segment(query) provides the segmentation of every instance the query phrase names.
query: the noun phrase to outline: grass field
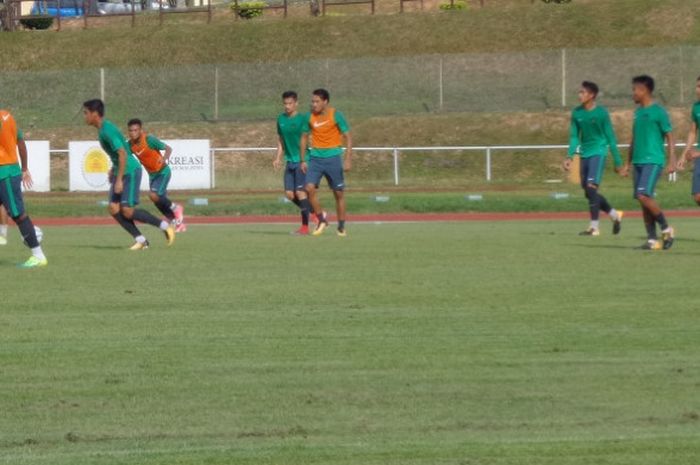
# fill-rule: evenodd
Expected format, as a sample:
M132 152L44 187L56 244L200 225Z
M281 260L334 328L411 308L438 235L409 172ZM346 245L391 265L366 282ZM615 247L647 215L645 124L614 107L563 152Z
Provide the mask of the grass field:
M376 464L693 465L700 459L698 387L700 383L696 272L700 248L700 222L676 221L679 238L671 252L645 253L632 248L642 242L640 223L630 220L620 237L578 238L581 224L571 221L380 225L351 225L349 237L294 238L287 235L290 226L194 226L169 249L156 239L148 252L135 254L124 251L129 239L116 228L45 228L44 246L52 262L47 269L21 272L12 266L27 255L13 235L0 260L0 279L16 288L6 292L0 320L0 413L0 463L23 465L164 464Z

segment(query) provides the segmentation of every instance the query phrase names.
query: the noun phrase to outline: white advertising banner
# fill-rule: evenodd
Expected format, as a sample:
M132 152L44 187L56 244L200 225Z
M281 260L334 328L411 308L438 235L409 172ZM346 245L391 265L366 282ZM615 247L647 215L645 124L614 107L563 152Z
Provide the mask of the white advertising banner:
M209 140L163 140L172 147L173 152L170 158L172 173L169 189L211 189L211 157ZM69 190L74 191L107 191L109 187L108 173L112 166L110 159L102 149L97 141L70 141L69 146ZM141 190L148 190L149 184L149 178L144 169L142 179Z
M46 192L50 191L50 146L49 141L26 141L28 156L28 167L33 179L33 186L30 192Z

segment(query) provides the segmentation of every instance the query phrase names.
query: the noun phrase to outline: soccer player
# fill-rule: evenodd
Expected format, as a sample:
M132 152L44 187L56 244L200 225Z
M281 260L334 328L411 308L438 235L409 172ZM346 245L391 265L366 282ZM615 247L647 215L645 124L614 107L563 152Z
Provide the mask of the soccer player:
M143 131L143 124L141 120L135 118L128 122L129 143L131 150L149 174L150 198L154 204L176 228L176 232L183 232L187 230L184 221L184 210L181 205L173 203L167 196L167 190L172 174L168 161L172 153L172 148L153 135L147 134Z
M34 225L25 211L22 192L22 186L28 189L32 187L33 182L27 165L27 149L21 132L18 128L14 117L6 110L0 110L0 204L6 208L8 214L17 225L25 243L31 249L32 255L29 259L19 266L23 268L33 268L46 266L48 262L37 239Z
M609 114L606 108L597 104L596 99L600 89L594 82L584 81L579 89L578 96L581 105L574 109L571 116L569 151L564 163L565 170L570 170L572 160L575 154L579 152L581 161L580 178L581 185L589 202L589 208L591 221L588 229L579 234L586 236L600 236L599 217L601 210L608 214L613 222L613 234L619 234L624 212L615 210L603 196L599 193L599 189L605 167L608 150L612 153L616 172L621 173L623 164Z
M697 160L700 156L700 152L698 142L698 132L700 129L700 77L697 78L695 87L697 100L691 110L691 124L687 139L687 144L682 156L678 162L678 170L685 170L686 161L694 161L694 169L692 187L692 194L696 203L700 206L700 164Z
M298 110L298 94L293 91L287 91L282 94L284 110L277 118L277 132L278 136L277 153L273 163L274 169L280 169L283 156L286 162L284 174L284 181L285 197L300 207L302 226L294 233L298 235L309 235L309 215L311 207L305 188L306 177L301 167L301 152L306 150L301 146L306 142L302 136L308 129L309 114L301 114Z
M674 241L674 230L668 223L658 203L654 198L656 185L666 161L664 141L667 145L669 164L667 169L668 173L675 172L676 162L672 125L667 111L654 100L653 94L655 82L650 76L642 75L633 78L633 100L638 106L634 114L633 132L628 161L623 170L623 174L628 174L631 162L634 170L634 196L641 205L648 241L640 248L648 250L670 249ZM656 226L658 222L662 233L662 243L658 242Z
M175 237L175 230L169 222L160 220L145 210L136 208L139 202L139 195L142 173L142 169L140 164L130 151L126 141L115 124L104 118L105 110L103 101L97 99L85 101L83 107L85 123L98 129L99 141L101 146L109 156L113 164L110 174L109 211L112 216L135 240L131 250L142 250L149 247L149 242L136 226L134 220L155 226L163 231L169 246L173 244Z
M306 188L313 211L318 221L316 228L312 234L317 237L322 234L328 225L327 214L322 210L317 191L321 179L325 177L334 194L338 221L337 235L344 238L347 234L345 227L346 213L344 172L352 169L352 139L349 126L343 115L334 108L329 106L330 96L328 91L324 89L315 89L312 94L312 110L309 121L309 132L304 134L302 148L309 146L309 164L306 163L304 149L301 153L301 163L302 169L306 174ZM343 156L343 137L344 135L346 148ZM309 133L311 137L311 146L308 145Z

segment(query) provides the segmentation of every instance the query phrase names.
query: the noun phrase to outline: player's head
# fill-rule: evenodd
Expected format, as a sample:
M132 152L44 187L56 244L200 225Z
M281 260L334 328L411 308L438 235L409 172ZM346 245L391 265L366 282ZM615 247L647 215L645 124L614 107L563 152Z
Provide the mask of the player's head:
M287 91L282 94L282 99L285 112L289 115L293 114L297 111L298 107L298 96L296 92L291 90Z
M597 84L591 81L583 81L579 90L578 96L580 103L585 104L595 100L599 92L599 88Z
M330 100L330 94L326 89L320 88L312 91L311 108L314 113L319 113L323 112L328 105Z
M129 120L127 124L128 130L128 134L130 139L136 141L141 137L142 133L143 124L141 120L137 118L134 118Z
M96 126L99 122L104 117L105 111L105 107L103 102L99 99L91 99L83 103L83 111L84 119L86 124Z
M647 75L635 76L632 80L633 90L633 99L636 103L640 103L646 99L650 98L652 95L655 87L655 83L653 78Z

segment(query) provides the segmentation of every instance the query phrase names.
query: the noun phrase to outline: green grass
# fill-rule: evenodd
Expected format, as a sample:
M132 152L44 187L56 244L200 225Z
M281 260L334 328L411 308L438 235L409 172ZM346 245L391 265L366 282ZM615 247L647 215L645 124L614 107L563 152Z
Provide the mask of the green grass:
M0 319L0 412L0 462L22 465L289 464L450 464L615 465L696 464L699 456L697 388L700 384L695 293L700 226L696 220L675 222L681 236L671 252L646 253L632 249L642 241L640 221L627 221L622 237L578 238L579 222L521 222L389 225L350 225L350 237L291 238L287 226L194 226L169 249L153 237L154 246L147 253L127 253L128 237L116 228L46 228L44 245L52 264L46 269L23 273L12 266L26 255L13 232L0 260L0 279L17 287L6 294Z
M319 18L296 18L276 21L234 21L231 13L218 14L212 24L206 26L201 18L188 17L168 18L162 28L154 24L131 28L119 21L116 27L76 28L56 34L49 32L25 32L0 35L0 53L14 57L3 65L3 70L78 69L100 67L133 67L135 62L147 67L188 64L275 61L290 61L308 59L523 50L569 47L640 47L700 43L697 13L685 0L611 0L575 1L569 5L546 5L539 1L531 4L529 0L487 2L488 8L472 8L469 12L417 13L398 15L354 15ZM398 10L398 1L392 1L391 5ZM134 50L139 50L138 59L134 60Z

